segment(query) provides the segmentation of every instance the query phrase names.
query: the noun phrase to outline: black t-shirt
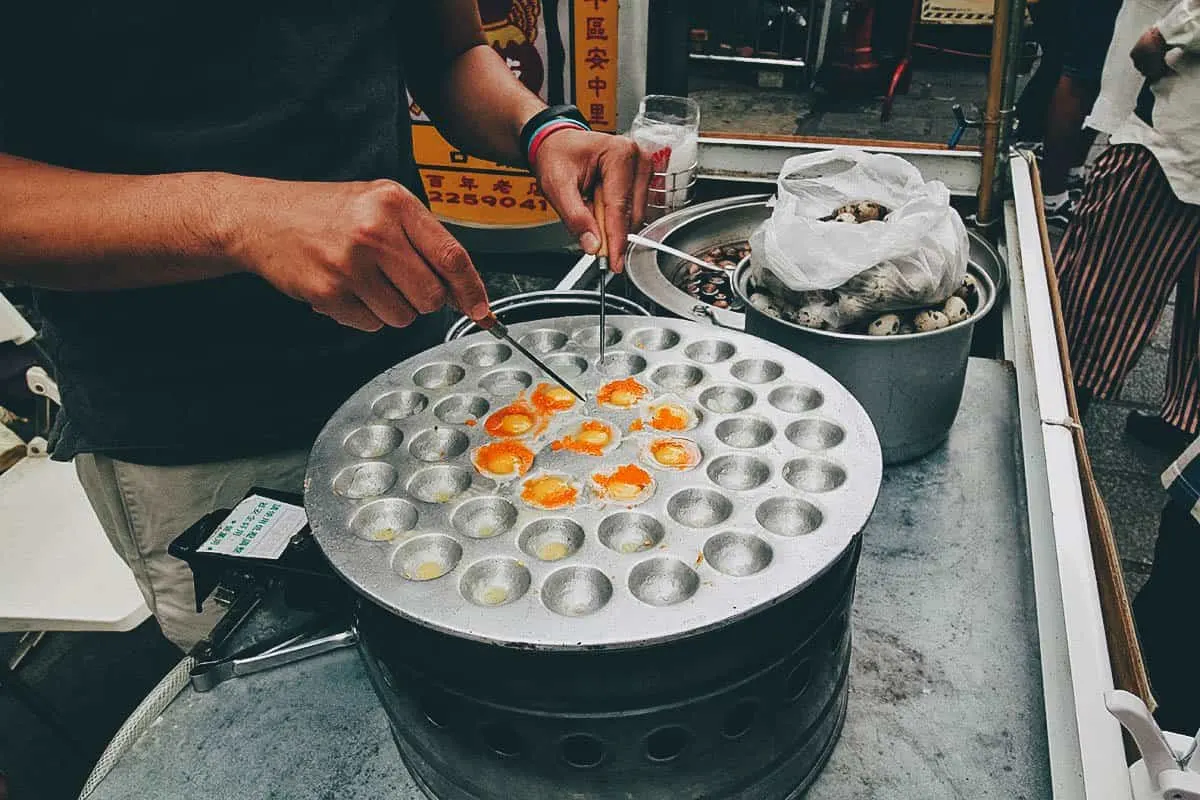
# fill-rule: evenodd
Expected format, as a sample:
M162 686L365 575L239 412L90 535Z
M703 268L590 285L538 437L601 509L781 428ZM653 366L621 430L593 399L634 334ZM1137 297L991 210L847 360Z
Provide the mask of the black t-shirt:
M400 5L393 0L216 0L201 4L138 0L28 4L6 17L0 37L0 151L82 170L144 174L201 170L303 180L397 179L419 193L399 53ZM187 463L261 454L309 445L325 420L350 393L385 368L436 341L438 323L429 318L406 330L364 334L340 326L248 274L129 292L37 292L47 348L57 368L64 405L53 446L58 459L92 451L143 463Z

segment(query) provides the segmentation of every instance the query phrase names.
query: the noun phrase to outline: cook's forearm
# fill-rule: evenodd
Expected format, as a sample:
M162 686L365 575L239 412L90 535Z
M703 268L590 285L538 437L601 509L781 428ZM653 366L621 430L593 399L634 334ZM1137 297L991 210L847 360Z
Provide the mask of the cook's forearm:
M519 137L523 124L546 105L521 84L498 54L488 45L480 44L463 52L451 61L437 78L436 84L420 88L418 99L438 128L453 144L468 153L503 163L522 166L525 156L519 146Z
M198 280L238 271L239 266L226 252L222 200L235 176L207 173L140 176L100 174L65 169L0 153L0 278L26 284L60 289L99 290L142 287Z

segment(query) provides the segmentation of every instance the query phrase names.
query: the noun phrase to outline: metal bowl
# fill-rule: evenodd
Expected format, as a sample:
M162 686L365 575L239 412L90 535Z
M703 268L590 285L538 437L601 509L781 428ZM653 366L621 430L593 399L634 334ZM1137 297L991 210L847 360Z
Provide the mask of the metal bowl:
M646 228L641 234L688 253L700 253L712 247L747 239L771 213L770 195L758 194L723 199L696 205L666 216ZM631 244L627 252L627 272L632 283L648 305L669 314L688 319L704 320L738 330L745 330L745 314L704 304L679 287L679 280L684 264L681 260L650 248ZM1007 285L1007 270L998 253L983 237L968 230L970 244L969 263L989 276L999 294Z
M876 336L828 331L805 327L765 314L749 304L748 278L750 258L739 264L732 287L746 302L746 332L781 345L809 359L835 377L863 406L874 424L880 440L885 464L902 463L924 455L946 440L960 405L975 326L993 307L998 293L990 275L975 264L968 264L968 271L979 283L981 296L974 314L968 320L939 330L890 336Z

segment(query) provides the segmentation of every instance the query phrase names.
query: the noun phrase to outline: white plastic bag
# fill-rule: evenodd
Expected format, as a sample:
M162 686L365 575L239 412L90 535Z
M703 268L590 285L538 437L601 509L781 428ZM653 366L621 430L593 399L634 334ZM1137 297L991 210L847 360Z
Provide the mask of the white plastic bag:
M838 289L838 327L845 327L876 313L926 306L943 301L961 285L965 276L970 243L962 219L949 203L949 190L939 181L926 182L915 167L899 157L847 148L789 158L781 169L773 214L751 237L753 275L759 275L758 284L767 283L763 271L795 293ZM885 220L851 223L821 220L843 204L863 200L876 201L891 211Z

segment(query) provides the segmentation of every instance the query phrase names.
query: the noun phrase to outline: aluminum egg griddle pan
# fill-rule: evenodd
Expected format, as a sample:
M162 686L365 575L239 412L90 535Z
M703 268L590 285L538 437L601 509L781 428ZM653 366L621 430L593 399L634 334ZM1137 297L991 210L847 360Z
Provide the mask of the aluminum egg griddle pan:
M544 436L532 470L570 474L586 487L590 474L637 462L647 434L627 431L640 412L597 408L594 397L603 383L632 374L656 396L670 396L697 410L698 426L678 436L697 442L703 461L691 471L649 469L657 483L652 497L633 507L595 501L585 490L579 506L549 512L527 506L520 498L521 481L497 482L476 472L469 455L490 439L483 426L486 416L544 380L516 351L482 333L448 342L392 367L356 392L330 419L313 447L306 478L305 503L315 537L335 569L359 592L405 619L457 636L515 647L566 649L637 647L693 635L753 613L800 591L841 557L865 525L876 501L882 474L880 446L866 413L841 385L808 361L778 346L738 332L683 320L614 316L608 318L608 359L598 366L599 318L579 315L512 325L516 339L568 374L590 400L555 419L554 426L568 426L583 416L602 417L623 434L620 447L600 458L550 448Z

